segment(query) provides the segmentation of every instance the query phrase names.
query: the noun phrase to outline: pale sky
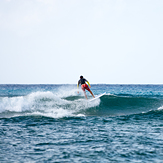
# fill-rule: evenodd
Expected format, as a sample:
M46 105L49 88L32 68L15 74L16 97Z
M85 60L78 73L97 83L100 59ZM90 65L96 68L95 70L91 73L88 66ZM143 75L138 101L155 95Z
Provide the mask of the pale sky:
M81 74L92 84L162 84L163 82L163 0L0 0L0 84L76 84Z

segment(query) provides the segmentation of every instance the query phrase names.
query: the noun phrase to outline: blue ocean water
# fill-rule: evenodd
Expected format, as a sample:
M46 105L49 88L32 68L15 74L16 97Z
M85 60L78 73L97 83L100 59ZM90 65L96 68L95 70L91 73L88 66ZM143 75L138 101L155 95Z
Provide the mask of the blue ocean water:
M135 163L154 163L163 163L163 85L102 85L98 84L91 87L92 92L96 95L105 92L107 93L99 99L90 102L84 98L83 92L77 93L76 85L0 85L0 162L28 162L32 163L59 162L69 162L73 163L82 162L95 162L99 163L103 162L124 163L130 162ZM88 98L91 99L91 95L87 92Z

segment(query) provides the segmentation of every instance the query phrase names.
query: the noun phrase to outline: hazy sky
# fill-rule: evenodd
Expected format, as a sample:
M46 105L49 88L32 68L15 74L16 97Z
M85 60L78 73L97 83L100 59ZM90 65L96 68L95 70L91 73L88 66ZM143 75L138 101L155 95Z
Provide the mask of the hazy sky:
M81 74L92 84L104 83L109 84L163 84L163 0L0 0L0 84L76 84Z

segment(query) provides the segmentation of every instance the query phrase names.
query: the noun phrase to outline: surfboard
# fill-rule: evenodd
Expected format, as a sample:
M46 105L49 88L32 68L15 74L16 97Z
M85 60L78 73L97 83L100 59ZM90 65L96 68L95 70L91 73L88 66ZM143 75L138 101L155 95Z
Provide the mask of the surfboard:
M96 97L91 99L88 101L93 101L101 97L107 93L105 92L99 95L95 96Z

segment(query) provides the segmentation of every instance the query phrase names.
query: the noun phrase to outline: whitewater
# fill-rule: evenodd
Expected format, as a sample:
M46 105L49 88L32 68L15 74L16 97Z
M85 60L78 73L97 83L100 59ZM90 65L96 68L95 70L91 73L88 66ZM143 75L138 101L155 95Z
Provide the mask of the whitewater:
M163 85L112 85L102 84L92 85L91 89L95 96L106 91L106 94L98 99L93 101L86 100L81 89L79 89L79 95L76 85L68 85L64 84L62 85L0 85L0 142L1 146L0 157L0 162L162 162L163 160ZM93 97L87 92L88 99Z

